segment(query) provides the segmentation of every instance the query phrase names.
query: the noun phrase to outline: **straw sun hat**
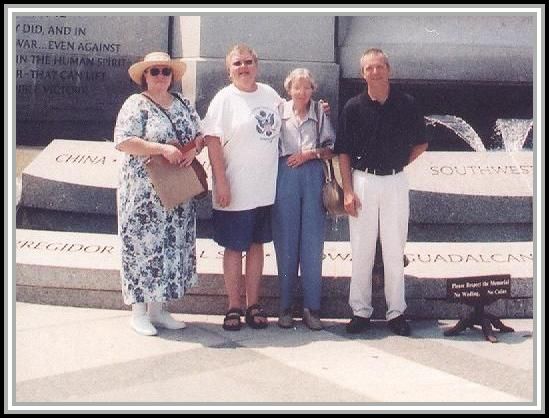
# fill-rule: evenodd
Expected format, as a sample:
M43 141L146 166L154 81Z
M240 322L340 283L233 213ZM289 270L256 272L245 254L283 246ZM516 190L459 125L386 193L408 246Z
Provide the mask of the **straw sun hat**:
M180 60L172 59L166 52L151 52L145 56L143 60L132 65L128 70L128 72L131 78L136 84L141 85L143 73L146 69L156 65L159 66L170 66L173 72L173 80L180 80L186 69L186 64Z

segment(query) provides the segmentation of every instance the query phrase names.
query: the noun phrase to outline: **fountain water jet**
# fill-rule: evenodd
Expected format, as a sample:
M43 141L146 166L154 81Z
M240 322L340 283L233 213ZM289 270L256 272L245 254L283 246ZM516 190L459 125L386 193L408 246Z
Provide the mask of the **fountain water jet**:
M431 126L442 125L449 129L462 139L475 151L486 151L486 149L480 138L474 129L464 120L456 116L450 115L430 115L425 117L425 119L427 126Z
M527 138L533 127L533 119L521 119L513 118L511 119L497 119L495 123L494 132L494 138L501 138L502 147L506 152L517 151L521 151L524 147Z

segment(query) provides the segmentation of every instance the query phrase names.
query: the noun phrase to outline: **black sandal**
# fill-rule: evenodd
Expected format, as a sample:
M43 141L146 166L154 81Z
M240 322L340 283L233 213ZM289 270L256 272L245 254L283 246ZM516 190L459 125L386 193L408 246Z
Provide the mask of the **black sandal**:
M267 319L267 314L259 304L255 304L247 308L245 318L246 323L252 328L257 329L263 329L268 326L268 322L258 322L254 319L258 317ZM256 311L253 313L251 312Z
M233 308L228 311L225 316L223 323L222 328L227 331L239 331L242 324L240 319L243 314L242 310L238 308Z

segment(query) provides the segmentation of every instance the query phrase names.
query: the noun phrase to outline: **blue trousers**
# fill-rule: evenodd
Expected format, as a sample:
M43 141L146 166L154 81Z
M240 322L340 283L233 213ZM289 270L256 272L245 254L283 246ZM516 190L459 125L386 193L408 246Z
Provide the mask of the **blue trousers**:
M300 266L304 295L303 307L312 310L320 310L322 269L322 257L324 241L325 212L322 202L321 192L324 179L321 161L315 160L309 161L296 168L287 167L287 156L279 159L276 198L273 208L272 217L273 240L276 253L280 290L280 306L281 312L292 307L298 274L298 270Z

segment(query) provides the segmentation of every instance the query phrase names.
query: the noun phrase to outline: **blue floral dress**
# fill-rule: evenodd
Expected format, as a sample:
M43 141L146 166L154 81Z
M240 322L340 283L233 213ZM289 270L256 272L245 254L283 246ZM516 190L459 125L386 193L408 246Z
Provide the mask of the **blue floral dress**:
M136 156L125 153L120 172L118 192L118 225L122 256L121 277L124 302L130 304L155 301L159 302L182 297L187 289L196 283L196 210L194 200L169 210L164 208L151 185L144 164L146 157ZM138 137L148 141L162 143L174 142L176 136L172 124L166 115L154 104L141 94L136 94L129 97L122 106L117 118L114 134L115 143L119 144L131 137ZM175 98L170 108L166 109L178 132L179 143L184 144L195 138L201 131L200 118L188 100L180 96L184 103Z

